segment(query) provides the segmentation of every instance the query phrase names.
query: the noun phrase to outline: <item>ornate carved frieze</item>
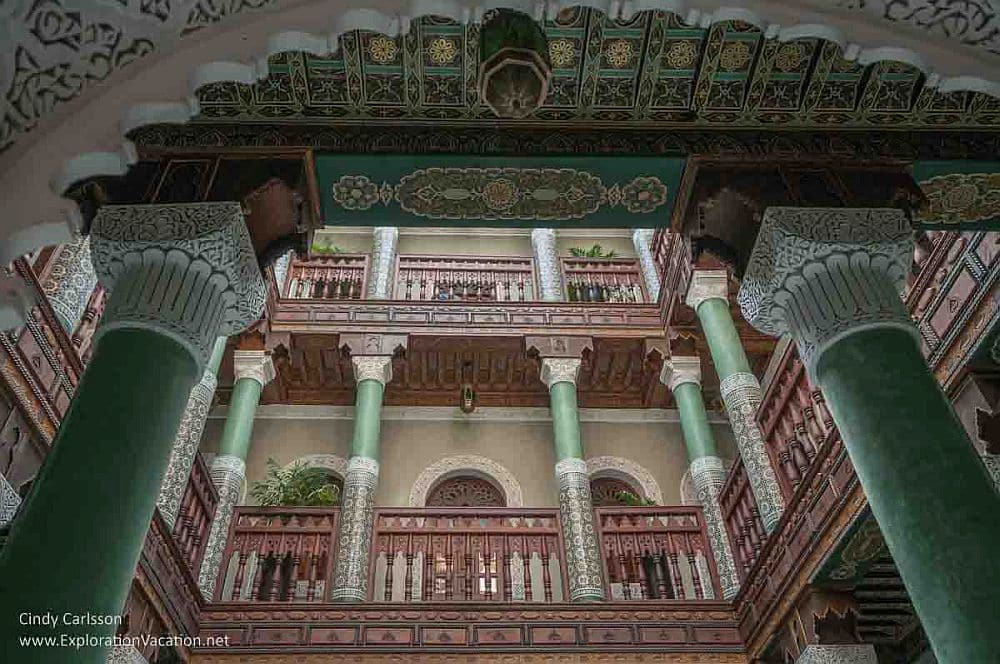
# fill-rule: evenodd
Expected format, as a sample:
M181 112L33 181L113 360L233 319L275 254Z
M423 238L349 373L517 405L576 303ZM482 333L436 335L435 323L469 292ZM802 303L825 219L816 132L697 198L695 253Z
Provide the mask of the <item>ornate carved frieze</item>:
M373 239L371 269L368 285L368 297L374 299L386 299L392 296L392 279L398 240L398 229L394 227L375 227L373 231Z
M875 647L870 644L818 645L813 644L806 647L794 664L878 664Z
M175 437L168 466L162 483L157 501L157 505L166 523L172 528L177 518L181 500L191 474L191 469L200 444L203 431L216 389L217 380L211 369L205 369L201 379L192 389L177 433Z
M566 382L576 385L577 379L581 368L582 360L573 358L542 358L541 380L550 390L555 383Z
M548 301L565 301L556 243L556 230L549 228L534 228L531 234L531 239L538 275L540 292L543 300Z
M198 584L205 598L210 599L214 597L216 581L223 562L222 558L226 545L234 507L241 499L243 487L246 478L245 463L242 458L232 455L218 455L212 460L211 473L213 482L218 490L218 502L208 539L199 575Z
M913 27L943 37L1000 54L1000 10L993 0L963 0L959 2L942 2L938 0L834 0L834 4L842 8L866 11L886 20L906 23Z
M971 222L984 222L1000 217L1000 173L956 173L945 175L940 175L920 182L919 186L927 199L927 205L918 211L918 217L925 226L940 226L944 229Z
M507 507L523 507L523 491L515 476L506 468L494 460L479 455L452 455L435 462L423 470L415 481L411 489L408 502L410 507L424 507L427 503L427 497L432 487L444 478L460 474L483 474L498 484L503 491Z
M574 601L600 599L604 597L600 554L594 520L589 476L584 459L568 458L557 462L555 469L556 478L559 488L559 503L563 529L570 600Z
M97 278L92 261L89 237L82 237L60 247L46 273L46 277L41 286L58 320L67 334L72 334L81 319L88 300L97 284Z
M263 388L275 378L275 369L270 355L265 350L234 350L234 379L238 381L245 378L256 381Z
M776 475L767 452L764 439L755 415L762 400L761 387L755 376L749 373L734 373L720 381L720 390L743 463L765 527L768 531L772 530L780 518L785 504Z
M696 356L672 356L663 362L660 375L660 381L672 391L682 384L693 383L700 388L702 379L700 358Z
M611 477L624 480L631 486L639 486L644 498L658 505L663 503L663 495L658 483L655 478L646 468L630 459L614 456L599 456L586 459L586 470L592 481L596 477Z
M98 335L117 328L146 328L171 337L187 349L200 367L206 363L218 336L240 332L259 318L264 306L265 288L239 204L223 202L161 205L103 206L92 223L91 236L94 265L102 284L111 292Z
M910 269L913 253L913 232L902 211L893 209L810 208L771 207L767 209L739 294L738 300L747 321L762 332L779 336L790 332L809 371L814 376L816 363L825 349L846 335L871 327L888 326L899 327L919 336L900 297Z
M338 535L338 550L331 597L333 601L350 601L359 602L367 600L368 574L374 511L374 496L378 481L379 465L377 461L370 458L355 456L350 459L344 484L340 515L340 529Z

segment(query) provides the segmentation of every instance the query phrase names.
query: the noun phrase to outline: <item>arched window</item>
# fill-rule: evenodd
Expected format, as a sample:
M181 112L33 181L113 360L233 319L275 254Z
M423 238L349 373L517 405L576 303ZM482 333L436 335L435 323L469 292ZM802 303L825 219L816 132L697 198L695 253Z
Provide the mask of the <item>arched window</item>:
M503 491L487 480L480 477L469 475L461 475L442 480L430 489L425 503L427 507L506 507L506 500Z
M596 507L603 507L626 506L625 502L618 498L618 494L625 492L640 496L643 494L623 480L612 477L599 477L591 480L590 485L593 504Z

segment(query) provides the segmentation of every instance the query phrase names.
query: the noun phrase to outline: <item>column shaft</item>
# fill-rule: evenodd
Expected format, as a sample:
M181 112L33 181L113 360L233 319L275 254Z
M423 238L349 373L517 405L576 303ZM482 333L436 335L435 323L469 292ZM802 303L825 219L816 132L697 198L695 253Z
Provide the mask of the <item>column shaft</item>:
M58 320L68 335L72 335L82 317L88 300L98 282L91 256L90 237L82 237L60 247L53 264L48 269L48 273L42 287Z
M829 346L817 361L816 376L878 522L939 662L987 662L1000 652L996 607L1000 607L1000 568L994 556L1000 545L1000 500L944 394L928 370L912 333L896 328L885 327L859 331Z
M635 229L632 235L633 243L645 282L649 300L654 303L658 301L661 286L659 273L652 253L651 244L655 229Z
M534 255L538 273L538 294L543 301L564 301L565 297L556 242L556 233L554 229L537 228L532 231L531 238Z
M15 522L10 539L0 554L0 606L3 612L4 661L77 664L103 661L104 655L95 644L81 652L71 648L25 648L16 641L19 636L67 633L76 636L112 636L115 626L61 625L58 630L19 625L19 614L47 612L117 616L122 610L139 557L177 427L199 368L182 345L155 332L141 329L118 329L102 335L24 509Z
M388 299L392 297L394 285L392 282L398 241L398 229L394 227L375 227L373 231L373 241L371 271L367 288L368 297L372 299Z
M728 300L721 297L709 297L696 304L696 311L706 338L720 381L720 389L727 412L765 529L770 533L776 527L784 507L784 501L776 474L768 456L762 434L756 420L756 414L762 398L760 384L752 373L729 309Z

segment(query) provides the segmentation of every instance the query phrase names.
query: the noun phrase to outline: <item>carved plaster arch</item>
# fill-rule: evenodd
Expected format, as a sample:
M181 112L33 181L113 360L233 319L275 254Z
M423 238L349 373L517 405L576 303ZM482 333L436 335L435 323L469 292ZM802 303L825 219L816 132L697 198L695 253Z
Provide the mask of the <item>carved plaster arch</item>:
M297 458L285 465L284 469L288 469L297 463L303 463L308 467L315 468L319 468L332 471L338 475L343 480L347 477L348 459L334 454L311 454Z
M476 455L454 455L440 459L423 470L414 482L409 495L409 507L424 507L429 492L440 481L459 475L471 474L495 483L505 494L507 507L523 507L523 493L519 482L508 469L492 459Z
M14 0L0 14L8 38L0 51L0 82L7 101L1 121L8 122L12 132L0 146L0 197L6 209L0 225L0 264L43 246L68 241L81 218L74 202L62 196L68 184L90 176L123 174L137 158L127 132L153 122L185 123L198 109L191 92L210 81L253 81L262 74L267 55L291 48L330 52L343 32L360 28L392 35L407 30L413 17L434 14L465 22L481 20L485 7L502 6L522 10L538 18L571 5L591 6L617 17L628 17L639 11L660 9L674 12L701 26L736 18L759 26L767 36L783 40L813 36L841 43L847 56L863 63L886 59L908 62L927 74L928 84L942 91L974 90L1000 96L1000 81L982 78L983 72L996 72L998 14L991 0L956 3L942 15L937 3L926 0L852 2L848 0L731 0L574 0L350 0L332 3L322 0L180 0L174 3L100 3L72 0L43 4ZM19 63L14 56L20 51L29 55Z
M680 487L680 496L682 505L701 505L701 501L698 497L696 488L691 477L690 466L688 466L681 478ZM725 473L724 477L728 477L728 474L733 464L733 459L723 458L722 462Z
M592 479L602 477L615 477L641 489L644 498L659 505L663 505L663 494L657 482L651 473L641 465L627 458L612 456L591 457L586 461L588 473Z

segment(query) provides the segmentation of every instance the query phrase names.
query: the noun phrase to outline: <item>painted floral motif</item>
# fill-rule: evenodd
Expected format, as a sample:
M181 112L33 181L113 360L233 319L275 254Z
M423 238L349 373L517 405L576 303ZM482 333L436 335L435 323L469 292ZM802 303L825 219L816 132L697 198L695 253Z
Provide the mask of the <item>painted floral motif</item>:
M365 175L345 175L335 182L332 187L333 199L347 210L367 210L380 201L380 188Z
M719 59L719 63L723 70L728 71L734 71L742 69L749 62L751 54L749 45L744 41L735 41L727 43L721 53Z
M396 59L398 52L398 47L396 43L393 39L382 35L377 35L370 40L368 49L370 58L375 62L379 64L388 64Z
M564 68L572 65L575 59L576 52L573 42L568 39L557 39L549 42L549 57L554 68Z
M978 173L974 174L952 174L934 177L919 184L928 201L926 208L920 211L919 216L924 223L939 224L943 225L991 219L1000 216L1000 173Z
M607 47L605 53L605 57L607 61L612 67L621 69L629 66L635 54L635 50L633 45L630 41L623 39L618 39L610 43Z
M656 176L640 176L623 185L615 184L608 187L594 174L573 169L501 168L441 168L433 167L412 172L402 177L396 186L389 183L376 183L364 175L344 175L332 185L332 199L346 210L365 211L377 204L388 205L396 201L404 211L420 216L437 219L518 219L561 220L582 218L605 207L624 207L627 212L635 214L650 213L667 203L668 187Z
M432 63L439 65L446 65L452 63L456 58L458 54L458 48L453 40L443 37L439 37L432 40L428 48L428 55Z
M779 71L788 72L797 69L803 58L804 53L801 44L789 43L782 46L778 51L775 57L774 65Z
M666 61L673 69L690 69L694 64L697 57L697 47L692 41L676 41L671 44L666 54Z

